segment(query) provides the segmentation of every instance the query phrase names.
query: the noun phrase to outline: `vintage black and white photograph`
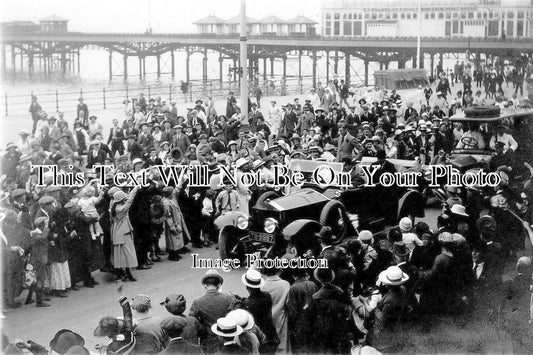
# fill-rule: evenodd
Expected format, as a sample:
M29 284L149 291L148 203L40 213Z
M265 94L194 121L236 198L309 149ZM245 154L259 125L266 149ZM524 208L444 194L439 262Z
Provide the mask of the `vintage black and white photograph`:
M254 355L295 354L533 354L533 0L47 0L4 0L0 5L0 137L1 353L43 355L246 354Z

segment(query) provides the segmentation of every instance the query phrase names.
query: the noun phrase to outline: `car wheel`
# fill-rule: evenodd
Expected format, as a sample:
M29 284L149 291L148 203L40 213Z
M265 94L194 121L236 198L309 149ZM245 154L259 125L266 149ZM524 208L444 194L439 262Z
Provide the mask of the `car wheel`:
M241 266L245 259L245 246L241 241L242 235L235 230L235 228L231 228L225 227L220 230L219 235L219 252L221 259L239 259L241 262Z
M269 191L262 193L257 200L255 204L257 206L261 205L267 200L271 200L279 197L281 196L277 193L273 191Z
M336 200L331 200L326 204L322 210L319 223L323 226L327 226L331 227L334 236L337 238L335 242L341 241L345 236L347 232L348 228L349 221L347 217L344 205L340 202Z

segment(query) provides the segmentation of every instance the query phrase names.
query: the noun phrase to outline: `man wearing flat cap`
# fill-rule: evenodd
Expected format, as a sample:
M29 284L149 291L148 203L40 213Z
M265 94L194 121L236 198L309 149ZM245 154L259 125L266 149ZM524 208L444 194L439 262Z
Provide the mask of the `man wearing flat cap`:
M217 319L223 317L229 312L234 301L234 297L228 294L220 292L219 290L223 283L223 278L218 271L214 269L209 269L200 280L206 292L204 295L194 300L190 308L189 315L198 319L202 327L206 329L210 329L212 325L216 323ZM220 344L215 334L208 332L200 339L200 343L205 353L215 353L219 348Z
M192 344L199 344L199 335L205 333L206 329L201 329L200 324L197 318L184 314L186 307L186 300L184 296L179 294L171 293L165 299L160 305L164 306L168 312L174 316L177 316L185 320L186 324L183 330L182 336L184 340Z
M141 294L137 294L131 301L131 308L133 311L133 316L136 321L135 334L137 344L136 345L136 352L142 354L152 354L161 352L163 349L165 341L165 336L160 325L160 319L151 315L150 313L151 307L151 300L147 295Z
M201 347L189 342L182 336L187 323L184 318L177 316L170 316L160 322L160 326L163 330L169 339L168 346L160 353L165 355L176 354L203 354Z

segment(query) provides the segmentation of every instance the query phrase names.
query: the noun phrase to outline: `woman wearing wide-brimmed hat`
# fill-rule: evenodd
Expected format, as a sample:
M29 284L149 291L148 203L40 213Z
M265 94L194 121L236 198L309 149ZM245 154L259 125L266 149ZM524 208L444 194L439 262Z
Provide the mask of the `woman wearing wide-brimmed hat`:
M366 340L368 344L379 350L385 350L390 348L393 344L393 336L396 332L394 331L399 323L406 315L408 308L408 300L407 293L403 285L409 280L409 276L405 273L397 266L390 266L379 274L377 284L381 287L381 291L383 296L381 300L377 302L377 305L373 312L368 326L369 330Z
M136 281L131 273L130 268L138 266L138 263L133 238L133 229L128 214L130 208L133 202L135 195L140 188L136 187L128 194L121 190L114 193L110 208L110 212L112 223L111 228L111 232L113 244L113 251L112 258L113 266L117 269L123 269L124 273L123 280Z

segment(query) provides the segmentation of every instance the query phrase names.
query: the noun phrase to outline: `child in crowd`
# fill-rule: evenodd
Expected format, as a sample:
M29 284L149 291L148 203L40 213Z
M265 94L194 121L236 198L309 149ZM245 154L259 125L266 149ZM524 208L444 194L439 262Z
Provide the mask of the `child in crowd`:
M95 188L91 186L87 186L80 192L80 199L78 202L82 212L86 217L91 218L90 229L92 239L95 240L100 236L103 236L103 231L99 223L99 215L97 211L95 206L99 199L95 196L96 192Z

